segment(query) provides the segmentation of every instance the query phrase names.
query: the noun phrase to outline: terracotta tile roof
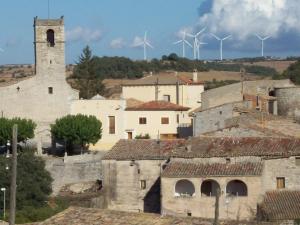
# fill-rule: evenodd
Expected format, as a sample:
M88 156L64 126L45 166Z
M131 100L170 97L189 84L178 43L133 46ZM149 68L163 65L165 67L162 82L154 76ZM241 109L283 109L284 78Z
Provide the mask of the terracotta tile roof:
M274 191L270 192L267 192L262 202L259 206L258 209L259 215L261 219L270 221L279 220L287 220L300 219L300 191Z
M222 157L232 157L247 156L270 157L286 157L300 155L300 139L296 138L287 138L265 137L216 137L196 137L187 141L183 147L178 148L172 152L172 157L183 158L199 158Z
M166 74L156 75L150 75L137 80L133 80L127 81L124 83L123 82L123 86L139 86L156 85L158 82L158 85L175 85L178 83L177 82L181 85L204 85L204 82L198 81L200 82L193 82L192 79L186 78L188 77L179 76L174 73L164 73Z
M279 157L300 156L300 139L292 138L256 137L242 137L238 138L228 137L196 137L189 140L178 139L180 140L161 140L158 145L157 140L120 140L104 157L104 159L129 160L134 159L138 160L165 159L172 157L177 158L199 158L222 157L256 156L269 158L274 157Z
M246 163L224 164L219 163L207 164L196 163L182 162L171 162L165 169L162 174L163 177L201 177L214 176L218 177L223 176L261 176L263 168L263 163Z
M191 108L181 106L170 102L164 101L151 101L149 102L143 103L135 106L129 107L126 108L127 111L187 111Z
M38 225L176 225L213 225L209 220L205 220L200 218L186 217L182 218L178 217L165 216L163 217L158 214L136 213L105 210L98 209L84 208L78 208L72 207L43 222L35 223L33 224ZM230 223L221 223L225 225Z
M117 142L109 152L104 155L103 159L106 160L114 159L117 160L129 160L133 159L136 160L159 159L168 159L171 153L177 146L184 145L184 140L180 139L176 140L159 140L161 141L146 139L142 140L137 139L135 140L121 140Z

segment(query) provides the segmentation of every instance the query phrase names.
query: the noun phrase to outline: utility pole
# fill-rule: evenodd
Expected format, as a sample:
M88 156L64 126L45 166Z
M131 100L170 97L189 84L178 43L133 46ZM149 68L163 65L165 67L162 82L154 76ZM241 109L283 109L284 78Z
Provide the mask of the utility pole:
M219 203L221 192L220 188L217 188L215 207L215 216L213 225L220 225L219 220Z
M12 173L11 177L10 196L10 206L9 221L9 225L15 225L15 221L16 205L16 188L17 170L17 141L18 131L18 127L15 123L15 125L13 125L12 145Z

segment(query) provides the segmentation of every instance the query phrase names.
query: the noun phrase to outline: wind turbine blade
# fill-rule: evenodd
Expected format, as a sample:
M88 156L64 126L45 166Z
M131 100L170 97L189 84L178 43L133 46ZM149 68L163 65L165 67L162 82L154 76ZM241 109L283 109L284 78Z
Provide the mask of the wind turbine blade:
M147 38L147 31L145 31L144 38L145 41Z
M144 43L151 48L153 49L154 47L147 41Z
M210 33L214 38L220 41L221 41L221 38L220 38L214 34L212 33Z
M194 47L186 40L183 41L192 48Z
M194 39L195 35L188 33L186 33L186 36L191 37L193 37Z
M178 41L172 43L174 44L178 44L184 41L180 40Z
M198 32L195 36L197 36L204 32L206 29L206 27L203 28L203 29Z
M268 39L272 37L270 36L268 36L262 39L263 41Z
M204 45L209 43L202 42L197 43L200 45Z
M259 39L262 40L262 37L257 34L254 35Z
M223 40L223 41L231 37L231 35L229 35L221 40Z

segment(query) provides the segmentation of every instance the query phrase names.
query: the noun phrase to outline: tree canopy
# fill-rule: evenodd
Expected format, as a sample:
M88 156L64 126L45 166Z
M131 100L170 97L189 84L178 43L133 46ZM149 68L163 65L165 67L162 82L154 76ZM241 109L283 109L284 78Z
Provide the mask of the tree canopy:
M45 206L49 196L52 191L51 185L52 179L49 172L45 168L45 163L43 159L35 155L33 150L27 149L29 150L23 151L18 153L17 176L17 193L16 197L17 205L17 213L28 207L36 208ZM6 170L6 165L11 165L11 158L7 158L3 154L0 158L0 187L5 187L7 191L5 196L9 196L10 179L11 175L11 170ZM0 205L3 205L3 198L0 198ZM9 198L6 198L7 202L9 206Z
M287 70L284 71L283 76L283 77L288 78L293 82L296 84L300 85L300 60L298 60L298 61L290 65L287 69Z
M59 140L64 141L67 146L68 153L72 155L74 148L73 150L74 145L81 145L82 150L87 148L89 143L96 144L102 135L102 123L94 116L88 116L79 114L77 115L68 115L56 120L55 124L51 125L51 131L54 137Z
M29 119L13 118L14 119L0 118L0 145L4 145L9 141L7 140L12 141L12 129L14 124L18 124L18 142L24 142L34 137L34 131L36 127L36 123Z

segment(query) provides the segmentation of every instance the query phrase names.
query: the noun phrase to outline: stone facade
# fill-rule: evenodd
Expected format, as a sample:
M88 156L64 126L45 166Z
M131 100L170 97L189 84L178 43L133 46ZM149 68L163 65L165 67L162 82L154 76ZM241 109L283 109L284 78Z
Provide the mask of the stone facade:
M275 89L275 96L277 97L278 105L278 111L279 115L286 116L293 118L294 118L299 121L300 121L300 87L296 87L292 88L279 88Z
M209 90L202 93L201 98L202 104L201 106L202 110L232 102L240 101L244 100L243 96L245 94L257 96L258 95L269 96L271 91L278 87L291 87L295 86L288 80L259 80L255 81L246 81L239 83L228 85L222 87Z
M56 20L43 20L36 18L34 20L34 43L35 49L36 75L31 78L12 85L0 88L0 111L2 116L10 118L15 117L25 118L34 120L37 124L35 139L39 146L44 145L49 146L51 139L49 129L49 125L57 119L70 113L72 100L79 98L79 93L71 88L67 83L65 79L65 45L64 22L63 18ZM53 47L47 40L47 31L53 31L54 39Z

